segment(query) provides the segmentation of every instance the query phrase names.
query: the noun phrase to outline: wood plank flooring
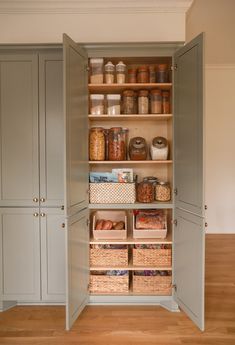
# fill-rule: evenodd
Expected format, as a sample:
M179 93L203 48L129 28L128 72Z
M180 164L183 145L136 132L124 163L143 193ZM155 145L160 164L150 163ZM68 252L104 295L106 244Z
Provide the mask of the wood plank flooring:
M0 345L7 345L92 345L138 345L142 344L177 345L235 345L235 235L207 235L206 245L206 332L200 332L183 312L179 313L171 313L159 307L129 306L108 307L94 306L87 307L79 318L70 332L64 331L64 307L17 307L0 315Z

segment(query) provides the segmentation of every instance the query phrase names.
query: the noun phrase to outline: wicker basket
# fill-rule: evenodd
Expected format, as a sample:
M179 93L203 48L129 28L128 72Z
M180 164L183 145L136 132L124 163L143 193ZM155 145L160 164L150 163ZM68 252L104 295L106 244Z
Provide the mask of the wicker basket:
M105 293L109 294L114 293L128 293L129 289L129 275L121 276L117 276L97 275L90 275L90 283L89 285L90 289L90 293Z
M149 294L162 295L166 296L172 294L172 277L170 276L139 276L134 274L133 277L133 292L136 293L144 293Z
M128 249L98 249L90 248L90 265L93 266L111 266L120 266L124 267L128 266Z
M172 250L170 249L139 249L133 248L133 265L136 266L144 266L149 267L147 266L167 267L171 267L172 255Z
M135 187L135 183L90 183L90 203L96 203L94 204L101 203L135 203L136 197Z

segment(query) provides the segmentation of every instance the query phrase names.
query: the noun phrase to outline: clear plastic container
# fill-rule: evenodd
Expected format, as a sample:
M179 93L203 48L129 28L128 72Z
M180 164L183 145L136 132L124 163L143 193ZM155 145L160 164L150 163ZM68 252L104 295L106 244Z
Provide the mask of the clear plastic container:
M122 84L125 83L126 75L126 66L121 60L116 66L116 79L118 84Z
M100 94L94 94L90 95L90 113L93 115L100 115L104 114L104 95Z
M114 76L115 68L114 64L110 61L105 65L105 83L108 84L113 84L114 82Z
M91 58L90 61L91 74L90 75L90 83L93 84L102 84L103 82L103 69L104 59L102 58Z
M121 95L117 94L108 94L107 97L107 114L110 115L119 115L120 113L120 103Z

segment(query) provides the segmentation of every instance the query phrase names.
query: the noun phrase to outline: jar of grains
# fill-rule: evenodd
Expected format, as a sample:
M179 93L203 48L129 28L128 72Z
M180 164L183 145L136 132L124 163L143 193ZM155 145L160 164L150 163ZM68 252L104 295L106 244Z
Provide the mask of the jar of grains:
M170 112L170 95L169 91L162 91L162 113L165 114L169 114Z
M140 202L146 203L150 203L154 201L154 187L152 183L147 181L141 181L137 186L137 201Z
M91 58L90 61L91 72L90 77L90 82L93 84L98 84L103 83L103 65L104 59L102 58Z
M157 83L167 83L168 81L168 68L167 64L159 64L157 70Z
M93 115L100 115L104 114L104 95L100 94L91 94L90 97L90 113Z
M90 129L89 138L89 154L90 160L95 161L100 161L105 160L105 136L104 129L101 127L94 127Z
M128 69L128 83L136 83L137 79L136 80L137 73L137 69L135 68L130 68L132 69Z
M149 83L149 70L148 66L143 66L145 65L141 66L140 66L137 71L137 83Z
M111 61L107 62L109 63L106 63L104 68L105 70L105 82L106 84L110 84L114 83L114 75L115 67Z
M124 91L123 92L123 103L122 105L123 109L123 114L136 114L137 112L137 106L136 93L132 90L126 90Z
M138 114L148 114L149 108L149 107L148 90L140 90L138 93Z
M151 113L154 114L160 114L162 111L162 97L161 90L155 89L153 90L151 90Z
M125 83L126 70L126 66L121 60L116 66L116 79L118 84L122 84Z
M170 201L171 199L171 188L169 182L158 181L155 190L155 199L158 201Z
M108 94L107 97L107 114L110 115L119 115L120 113L120 103L121 95L117 94Z
M126 159L126 149L125 138L123 130L121 127L113 127L109 129L109 135L108 148L108 152L109 160L114 161L121 161Z
M149 65L149 82L151 83L155 83L156 81L156 73L155 66L153 65Z

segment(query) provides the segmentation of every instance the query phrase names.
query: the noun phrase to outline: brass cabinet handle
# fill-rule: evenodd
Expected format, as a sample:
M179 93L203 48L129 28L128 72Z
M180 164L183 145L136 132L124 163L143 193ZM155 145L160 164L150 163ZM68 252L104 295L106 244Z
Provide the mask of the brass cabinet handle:
M46 214L45 213L41 213L40 215L41 217L45 217Z
M41 202L45 202L45 198L41 197L40 200Z
M34 197L33 200L34 202L38 202L38 198L36 197Z
M38 217L40 215L38 213L34 213L33 215L34 217Z

